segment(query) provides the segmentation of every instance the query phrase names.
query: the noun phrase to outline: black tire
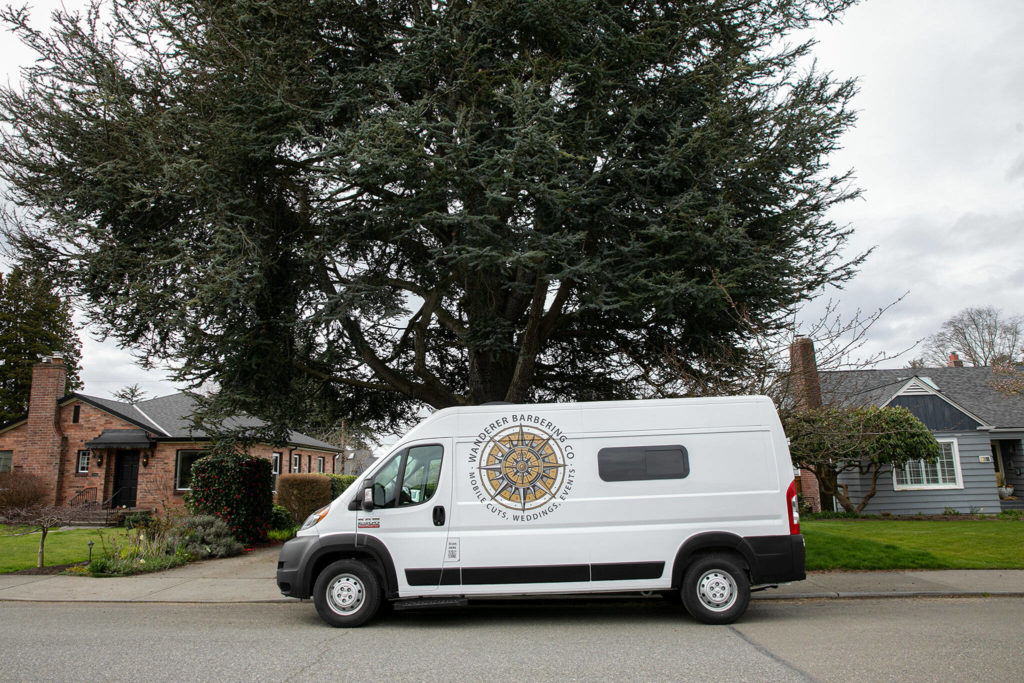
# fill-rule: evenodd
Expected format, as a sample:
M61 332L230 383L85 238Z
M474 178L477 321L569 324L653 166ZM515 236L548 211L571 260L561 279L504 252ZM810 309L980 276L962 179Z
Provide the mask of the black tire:
M318 613L325 622L334 627L357 627L365 623L377 613L381 602L380 583L374 571L364 563L358 560L339 560L326 567L319 575L315 583L313 594L314 603Z
M750 586L748 577L737 559L727 554L708 554L700 556L691 563L684 574L681 595L684 606L693 617L706 624L724 625L733 623L746 612L750 598Z

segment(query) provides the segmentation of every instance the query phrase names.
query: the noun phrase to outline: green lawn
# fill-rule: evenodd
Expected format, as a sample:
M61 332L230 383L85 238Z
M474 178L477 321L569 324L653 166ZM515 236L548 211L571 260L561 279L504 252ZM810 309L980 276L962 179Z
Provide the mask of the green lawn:
M856 569L876 570L899 569L1024 569L1024 524L1019 521L991 520L941 521L889 520L808 520L800 523L807 547L806 566L807 570Z
M63 531L49 531L45 544L45 562L47 566L73 563L87 560L89 556L88 541L94 541L93 558L98 557L102 552L103 545L100 540L100 529L78 529ZM16 530L0 524L0 573L8 573L36 566L40 534L12 535ZM102 531L108 539L112 533L124 533L117 529L103 529Z

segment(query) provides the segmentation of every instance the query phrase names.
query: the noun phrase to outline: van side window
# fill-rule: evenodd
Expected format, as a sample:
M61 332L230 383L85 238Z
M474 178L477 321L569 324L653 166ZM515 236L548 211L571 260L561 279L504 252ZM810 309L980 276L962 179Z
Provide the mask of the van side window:
M678 445L631 447L603 448L598 453L599 477L607 482L671 479L685 478L689 473L688 455L685 447Z
M403 507L421 504L431 498L438 484L443 453L443 448L438 445L428 445L409 448L398 453L378 471L373 480L373 493L374 507Z
M405 467L403 482L399 499L399 506L417 505L430 499L437 487L439 479L443 448L437 445L413 447L409 449Z

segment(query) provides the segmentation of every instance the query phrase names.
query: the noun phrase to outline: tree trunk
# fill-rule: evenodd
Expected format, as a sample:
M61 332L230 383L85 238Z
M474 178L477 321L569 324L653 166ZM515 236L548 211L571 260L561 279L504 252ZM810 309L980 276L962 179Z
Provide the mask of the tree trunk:
M39 545L37 563L37 568L41 568L44 567L44 545L46 536L48 532L48 529L46 525L43 525L42 527L40 540Z

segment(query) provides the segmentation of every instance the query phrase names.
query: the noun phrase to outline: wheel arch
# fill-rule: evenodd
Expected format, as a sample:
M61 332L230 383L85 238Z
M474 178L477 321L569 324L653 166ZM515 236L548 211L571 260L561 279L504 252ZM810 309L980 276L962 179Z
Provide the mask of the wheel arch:
M340 559L357 559L366 562L379 576L385 599L391 599L398 596L397 576L392 558L385 545L375 537L345 534L337 538L321 539L319 547L307 561L302 583L304 596L310 596L319 574L330 564Z
M743 564L748 573L748 580L758 574L758 564L756 555L750 545L742 536L729 532L704 532L695 535L686 540L678 550L673 563L672 576L672 588L677 590L681 588L685 571L697 556L711 552L719 551L731 553L742 559Z

